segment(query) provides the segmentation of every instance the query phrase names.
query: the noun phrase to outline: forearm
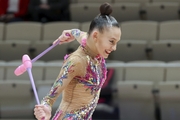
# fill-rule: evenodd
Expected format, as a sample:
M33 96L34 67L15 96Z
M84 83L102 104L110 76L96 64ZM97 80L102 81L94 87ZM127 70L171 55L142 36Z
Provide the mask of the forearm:
M57 43L57 41L60 41L60 44L71 42L75 40L75 39L81 44L83 44L83 40L84 42L87 38L88 37L86 32L81 31L78 29L70 29L68 30L64 30L60 36L59 37L59 38L54 41L53 44Z
M45 96L41 102L41 104L48 106L49 108L53 108L52 107L54 103L54 99L53 101L49 96Z

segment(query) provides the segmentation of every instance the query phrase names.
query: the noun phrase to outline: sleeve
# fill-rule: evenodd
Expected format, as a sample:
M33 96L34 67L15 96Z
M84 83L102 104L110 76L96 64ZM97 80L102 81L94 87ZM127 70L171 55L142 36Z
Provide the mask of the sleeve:
M13 14L17 17L26 15L28 11L29 1L30 0L21 0L20 2L19 11L17 13Z
M0 0L0 16L6 14L7 9L8 5L8 1L6 0Z
M81 31L78 29L73 29L72 28L71 33L77 41L81 44L82 44L82 40L88 39L87 38L87 33L83 31Z
M28 7L28 11L29 13L34 14L34 12L36 12L39 8L40 2L36 0L30 0Z
M50 3L49 6L50 4L50 9L61 9L59 10L67 9L68 8L70 3L69 0L58 0L58 2L56 3Z
M50 91L47 95L48 96L45 96L41 102L41 104L47 105L51 107L52 107L52 106L58 97L70 82L75 76L80 76L84 75L81 73L83 73L84 69L83 70L85 64L83 63L85 63L82 58L79 57L81 56L73 56L72 58L68 58L65 62L61 69L60 73L57 78L52 87ZM80 72L81 70L82 72Z
M82 31L81 30L80 36L76 38L79 43L82 44L83 44L83 41L87 39L87 33Z

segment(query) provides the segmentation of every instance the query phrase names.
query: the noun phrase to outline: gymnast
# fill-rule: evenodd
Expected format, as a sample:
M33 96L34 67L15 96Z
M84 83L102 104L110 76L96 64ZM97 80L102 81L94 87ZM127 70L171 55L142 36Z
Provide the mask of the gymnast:
M100 7L100 14L95 17L91 22L88 33L79 30L79 29L64 30L58 39L54 41L54 45L59 39L61 41L60 44L73 41L75 39L82 44L77 48L77 50L70 54L65 56L63 65L58 76L53 85L49 93L44 97L39 105L35 105L34 112L35 117L39 120L48 120L52 118L54 120L92 120L92 115L97 105L102 85L106 79L106 75L107 71L105 60L111 52L116 50L117 44L119 40L120 42L121 32L119 24L114 17L110 15L112 12L112 6L108 3L103 3ZM57 98L62 93L62 100L58 109L53 117L51 115L53 103L55 102Z

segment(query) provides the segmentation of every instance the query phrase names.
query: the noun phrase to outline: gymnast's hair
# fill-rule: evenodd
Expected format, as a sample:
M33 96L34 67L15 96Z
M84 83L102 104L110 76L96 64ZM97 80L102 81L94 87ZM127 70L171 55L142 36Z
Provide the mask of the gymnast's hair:
M90 35L94 29L98 29L99 31L99 32L103 33L103 31L105 28L113 26L114 27L120 28L119 24L116 19L112 16L110 15L112 12L113 11L111 5L109 3L105 3L101 5L99 9L100 9L100 14L94 18L91 22L88 33Z

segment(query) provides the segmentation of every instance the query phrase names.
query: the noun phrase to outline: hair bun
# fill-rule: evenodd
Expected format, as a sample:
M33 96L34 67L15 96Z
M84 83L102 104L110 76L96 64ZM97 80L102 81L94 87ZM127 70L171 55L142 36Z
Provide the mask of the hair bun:
M110 15L112 12L112 8L110 4L109 3L105 3L101 5L100 8L100 14L103 15Z

